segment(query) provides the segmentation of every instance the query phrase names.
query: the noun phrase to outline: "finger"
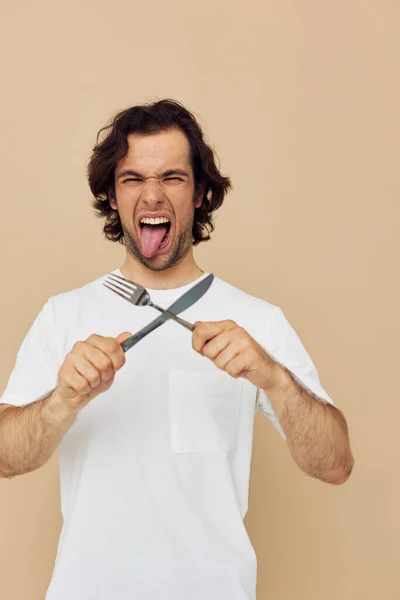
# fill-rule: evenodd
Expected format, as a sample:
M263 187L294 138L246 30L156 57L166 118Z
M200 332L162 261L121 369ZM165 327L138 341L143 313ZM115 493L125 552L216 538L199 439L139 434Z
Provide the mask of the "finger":
M75 362L77 356L73 356L72 352L67 355L58 375L59 386L71 392L70 396L77 395L85 395L91 391L91 386L85 377L76 369Z
M98 371L101 381L107 381L113 377L115 373L114 365L110 356L98 348L86 343L85 350L83 357Z
M92 346L103 352L111 361L113 366L114 371L119 370L124 364L126 360L125 354L118 340L114 338L110 337L104 337L96 335L93 335L88 338L87 343Z
M235 358L239 355L241 350L237 345L233 344L229 344L213 361L216 366L221 369L225 370L227 365Z
M206 343L201 350L201 354L213 360L229 345L235 342L237 336L235 336L235 329L230 329L224 331Z
M129 332L124 332L120 334L116 337L116 338L119 343L121 343L133 335Z
M224 371L230 375L235 378L242 377L244 376L247 370L247 358L245 353L239 353L225 364Z
M235 322L231 321L221 321L217 322L206 322L200 323L195 327L192 338L192 346L196 351L201 353L203 346L210 340L223 332L223 331L232 329L237 326Z
M235 324L235 326L225 330L214 338L207 342L203 347L201 351L202 354L213 360L230 344L235 344L235 348L244 349L248 346L249 340L248 334L240 327Z
M92 391L91 387L87 380L75 369L73 369L67 374L64 377L60 377L60 382L63 387L71 391L71 396L85 396Z
M73 370L77 371L87 382L91 390L96 388L100 384L102 380L101 373L86 357L74 354L71 354L69 361L69 374Z
M229 335L229 332L224 332L211 340L204 345L201 350L201 354L209 359L214 360L232 341Z

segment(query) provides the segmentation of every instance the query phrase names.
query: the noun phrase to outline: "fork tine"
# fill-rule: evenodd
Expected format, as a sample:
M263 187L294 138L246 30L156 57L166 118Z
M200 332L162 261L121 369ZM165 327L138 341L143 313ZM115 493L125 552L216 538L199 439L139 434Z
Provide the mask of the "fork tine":
M109 273L107 277L108 282L111 283L117 284L120 286L124 286L130 290L128 291L134 292L137 288L137 287L134 283L129 281L124 278L119 276L112 273Z
M124 292L128 295L131 296L134 294L135 290L127 288L118 282L116 282L112 280L106 280L107 284L110 285L119 290L122 292Z
M123 280L125 281L121 281L118 279L113 279L112 277L108 276L107 275L106 282L118 286L118 289L122 290L123 289L130 293L130 294L134 294L136 292L137 288L133 283L132 285L129 281Z
M112 272L111 272L109 273L108 274L109 277L113 277L119 279L123 281L130 281L128 280L124 277L116 274Z
M130 294L126 291L119 288L115 287L111 284L108 282L103 282L103 285L115 293L119 295L123 298L129 301L131 300L131 298Z

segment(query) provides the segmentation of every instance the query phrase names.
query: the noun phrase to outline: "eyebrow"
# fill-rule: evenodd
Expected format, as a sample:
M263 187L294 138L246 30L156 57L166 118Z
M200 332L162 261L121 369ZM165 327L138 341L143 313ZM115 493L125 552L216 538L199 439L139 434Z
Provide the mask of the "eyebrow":
M174 175L178 175L186 177L188 177L188 173L185 170L177 168L179 169L171 169L164 172L161 176L163 178ZM129 170L123 170L118 176L118 180L122 179L123 177L130 176L144 179L143 175L133 170L127 169Z

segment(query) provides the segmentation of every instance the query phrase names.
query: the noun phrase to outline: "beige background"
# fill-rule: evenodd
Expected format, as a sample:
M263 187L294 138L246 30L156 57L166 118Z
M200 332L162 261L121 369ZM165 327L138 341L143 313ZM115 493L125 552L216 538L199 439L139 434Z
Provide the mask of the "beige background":
M265 418L257 416L247 528L258 555L258 600L400 600L399 560L400 442L397 438L399 418L398 341L400 332L398 267L400 113L399 58L400 3L390 0L321 2L317 0L164 2L44 1L2 2L0 20L1 92L0 131L2 218L1 253L1 335L0 386L5 385L22 338L48 296L79 286L121 264L124 251L101 238L101 223L92 216L84 169L97 131L118 109L158 97L175 97L196 112L219 155L223 172L232 175L235 188L220 211L213 240L196 251L200 264L234 284L282 307L315 361L323 383L348 418L356 461L355 473L345 486L334 488L306 477L293 465L284 442ZM5 600L42 600L50 579L60 527L57 456L36 473L0 483L0 597Z

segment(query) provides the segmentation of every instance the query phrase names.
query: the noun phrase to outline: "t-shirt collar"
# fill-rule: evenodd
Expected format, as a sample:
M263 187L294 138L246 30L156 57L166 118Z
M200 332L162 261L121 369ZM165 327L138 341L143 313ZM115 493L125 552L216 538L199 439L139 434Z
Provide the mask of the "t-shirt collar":
M174 301L181 296L198 283L210 274L207 272L188 284L174 288L170 289L158 289L146 288L153 302L161 303L170 303ZM123 277L122 273L118 268L111 272L115 274Z

